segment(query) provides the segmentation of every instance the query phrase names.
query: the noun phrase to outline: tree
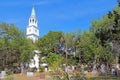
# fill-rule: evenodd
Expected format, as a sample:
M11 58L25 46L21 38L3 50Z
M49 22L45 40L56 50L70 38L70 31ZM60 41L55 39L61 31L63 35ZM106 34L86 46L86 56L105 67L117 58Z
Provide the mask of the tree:
M49 54L46 59L46 60L48 63L51 69L56 70L54 71L58 71L58 68L62 65L64 61L63 60L64 58L59 54L53 53L49 53Z
M15 45L18 45L13 43L18 40L19 41L23 35L23 33L16 28L13 24L9 24L11 25L5 23L1 23L3 24L0 24L0 30L1 44L3 45L1 50L1 54L4 54L0 57L4 58L0 60L4 61L3 62L3 66L8 65L8 64L11 65L15 62L19 60L18 56L16 56L20 53L17 52L17 47L19 47Z
M75 41L74 37L74 33L68 33L64 34L63 38L64 36L65 46L65 58L66 70L68 65L69 59L71 62L70 57L68 60L68 55L73 54L73 51L75 51L75 44L74 46Z
M25 38L25 37L24 33L17 28L14 24L10 24L2 23L0 25L0 46L1 44L0 49L0 55L1 53L0 60L1 65L0 63L0 65L5 68L5 67L9 67L13 68L15 66L19 66L21 62L24 62L25 63L29 61L32 55L31 52L33 52L33 45L31 41ZM16 64L18 65L15 65Z
M51 52L55 51L53 50L55 45L59 43L59 40L63 33L62 32L58 32L50 31L48 34L41 38L40 37L36 43L37 48L43 53L48 54Z
M114 54L115 56L116 54L116 57L120 55L119 52L119 48L118 47L120 44L119 40L120 38L120 33L119 35L120 31L120 8L118 5L113 11L109 11L107 15L104 16L104 17L97 21L93 21L91 29L92 33L93 31L94 33L99 40L100 40L100 45L103 46L101 47L109 50L106 50ZM108 44L110 44L111 42L113 46L114 45L112 49L112 52L111 52Z
M34 51L35 49L34 45L31 40L24 38L21 40L21 44L22 44L19 49L20 49L21 54L20 57L22 62L25 63L29 63L31 59L32 59L34 55Z

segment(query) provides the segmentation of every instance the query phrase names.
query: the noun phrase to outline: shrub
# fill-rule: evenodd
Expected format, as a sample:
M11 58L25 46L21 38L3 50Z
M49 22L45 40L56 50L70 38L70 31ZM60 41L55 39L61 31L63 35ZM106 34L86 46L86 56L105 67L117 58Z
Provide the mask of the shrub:
M12 74L7 74L5 78L5 80L14 80L14 75Z
M41 67L40 65L39 70L43 72L45 68L42 66Z

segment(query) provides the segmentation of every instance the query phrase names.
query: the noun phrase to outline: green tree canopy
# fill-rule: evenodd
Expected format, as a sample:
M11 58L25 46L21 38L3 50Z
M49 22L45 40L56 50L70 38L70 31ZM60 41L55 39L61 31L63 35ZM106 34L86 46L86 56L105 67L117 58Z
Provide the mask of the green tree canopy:
M59 43L60 37L61 37L63 33L62 32L58 32L50 31L49 33L41 38L40 37L36 43L36 45L41 52L42 50L42 52L47 54L53 51L54 46Z
M13 66L14 63L17 63L18 65L22 62L28 62L31 58L32 54L31 54L33 51L33 45L32 41L29 40L25 38L25 37L24 33L17 28L14 24L10 24L2 23L0 25L0 55L1 53L0 60L0 65L3 66L9 65Z

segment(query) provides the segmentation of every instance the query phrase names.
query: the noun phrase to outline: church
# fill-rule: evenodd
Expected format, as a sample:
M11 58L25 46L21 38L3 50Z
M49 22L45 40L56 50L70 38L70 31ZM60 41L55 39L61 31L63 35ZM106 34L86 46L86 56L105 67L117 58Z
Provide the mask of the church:
M26 36L27 38L33 40L31 41L36 42L38 40L39 36L39 32L38 23L38 19L37 21L35 10L33 6L32 10L31 15L28 21L28 25L26 29ZM32 58L30 63L29 64L30 69L31 68L35 68L39 69L39 55L40 51L38 50L34 50L35 55L33 56L33 60Z

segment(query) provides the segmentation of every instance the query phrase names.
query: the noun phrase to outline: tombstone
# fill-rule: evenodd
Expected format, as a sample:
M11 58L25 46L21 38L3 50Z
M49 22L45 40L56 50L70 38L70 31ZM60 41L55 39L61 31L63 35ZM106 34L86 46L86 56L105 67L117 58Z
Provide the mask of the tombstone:
M49 69L45 68L45 72L49 71L47 70Z
M84 65L82 63L81 68L81 73L84 74Z
M115 67L115 76L118 76L118 68Z
M101 67L100 71L101 69L101 74L102 76L106 76L106 70L104 69L107 67L103 64L102 63Z
M72 69L73 71L76 70L76 66L72 66Z
M96 70L97 70L97 65L95 63L93 66L93 71Z
M116 64L116 68L119 69L119 64Z
M5 78L6 72L5 71L1 71L1 78Z
M23 63L20 64L21 71L22 75L24 72L24 67Z
M65 71L66 72L68 72L68 68L66 66Z
M32 72L27 72L27 76L34 76L34 73Z
M98 76L97 65L95 63L93 66L92 72L92 76Z
M85 75L89 73L88 72L86 69L84 72Z
M111 75L114 76L115 76L115 68L113 66L111 70Z

